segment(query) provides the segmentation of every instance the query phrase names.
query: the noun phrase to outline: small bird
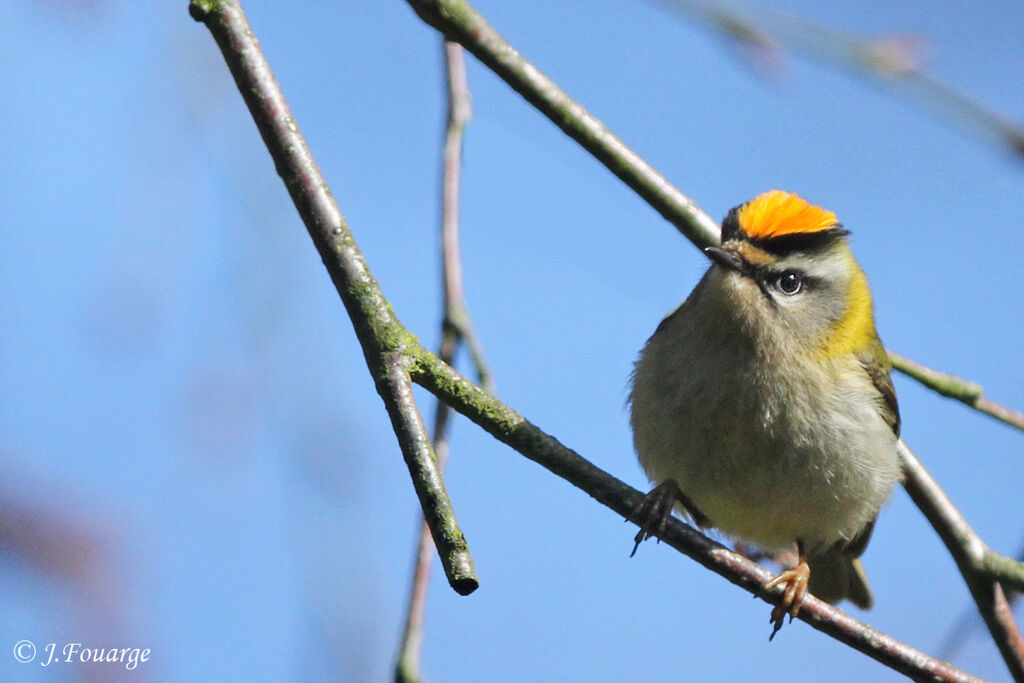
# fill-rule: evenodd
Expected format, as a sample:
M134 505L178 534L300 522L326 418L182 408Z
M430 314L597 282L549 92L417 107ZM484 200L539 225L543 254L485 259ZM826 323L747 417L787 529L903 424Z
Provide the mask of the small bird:
M630 401L635 450L642 467L655 486L634 512L642 522L636 545L660 530L675 507L701 527L714 527L729 536L769 552L797 549L798 562L765 585L766 590L785 585L783 600L772 610L773 638L787 614L795 618L808 591L832 604L846 598L866 610L874 602L859 559L867 544L880 508L901 476L897 447L900 419L887 355L875 329L870 291L864 273L852 255L845 230L834 214L785 191L771 190L729 211L722 224L722 245L705 249L713 263L684 303L662 321L641 352L634 369Z

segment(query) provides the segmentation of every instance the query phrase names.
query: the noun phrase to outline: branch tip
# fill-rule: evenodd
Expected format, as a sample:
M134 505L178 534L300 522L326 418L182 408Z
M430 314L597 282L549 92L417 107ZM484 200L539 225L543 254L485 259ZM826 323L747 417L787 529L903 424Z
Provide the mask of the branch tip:
M204 23L210 15L219 9L219 4L224 0L191 0L189 7L189 13L196 22Z
M290 196L315 245L352 322L370 372L386 408L448 580L461 595L473 591L476 577L466 540L459 527L423 421L414 400L409 369L419 345L415 337L401 324L374 278L294 118L240 4L235 0L193 0L189 7L192 15L204 23L217 43Z

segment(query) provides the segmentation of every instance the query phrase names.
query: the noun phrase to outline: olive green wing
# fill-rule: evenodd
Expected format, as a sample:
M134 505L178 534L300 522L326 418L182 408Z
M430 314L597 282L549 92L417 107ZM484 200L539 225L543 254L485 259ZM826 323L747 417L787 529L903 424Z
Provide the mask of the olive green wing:
M895 434L899 437L901 424L898 402L890 375L891 365L887 353L877 337L868 349L859 354L859 360L883 399L881 406L883 413L883 417L893 430Z

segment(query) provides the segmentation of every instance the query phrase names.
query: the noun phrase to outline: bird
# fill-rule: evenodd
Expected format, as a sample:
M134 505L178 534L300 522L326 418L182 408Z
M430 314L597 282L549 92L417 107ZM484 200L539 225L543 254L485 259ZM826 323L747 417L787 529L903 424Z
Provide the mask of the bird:
M634 547L660 531L674 508L702 528L713 527L726 536L770 554L796 550L797 561L765 584L765 590L784 589L770 616L773 639L786 617L795 618L808 592L832 604L845 599L867 610L874 600L859 558L865 550L881 508L902 476L897 448L901 422L888 356L876 330L871 293L865 275L851 251L847 231L833 213L783 190L770 190L730 210L723 221L720 245L704 249L712 264L683 303L663 319L635 361L629 400L631 425L637 458L654 487L635 508L633 518L642 522Z

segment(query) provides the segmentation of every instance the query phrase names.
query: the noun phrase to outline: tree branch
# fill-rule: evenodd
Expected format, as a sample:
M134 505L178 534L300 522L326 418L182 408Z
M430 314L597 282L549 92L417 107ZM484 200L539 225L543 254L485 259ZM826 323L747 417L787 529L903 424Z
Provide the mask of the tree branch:
M421 681L420 666L423 637L423 629L432 563L436 551L429 527L421 517L419 526L420 530L414 563L412 583L403 631L395 666L395 683L417 683ZM434 433L433 444L439 466L443 471L450 452L448 427L451 410L447 404L438 399L435 409ZM453 358L457 345L457 333L453 330L446 330L443 335L439 351L441 357Z
M295 205L314 242L351 319L377 389L384 402L449 581L454 590L465 595L476 589L478 582L466 541L458 524L424 425L414 402L407 367L408 348L418 348L418 341L402 326L376 283L305 141L239 4L234 0L192 0L189 10L193 18L207 26L217 43Z
M945 640L937 655L941 659L952 661L978 620L978 616L974 608L967 608L961 615L950 629ZM1011 608L1022 593L1020 589L1014 589L1008 582L1002 581L1004 590L1007 594L1006 599ZM1016 554L1017 566L1024 567L1024 548ZM993 577L999 579L998 575Z
M460 343L466 342L480 384L491 392L491 375L480 344L476 337L465 301L459 252L459 193L463 134L472 112L463 48L456 43L442 41L447 77L448 109L443 148L441 241L443 308L441 328L442 337L438 353L439 359L451 366ZM412 683L421 680L420 667L424 620L434 548L428 527L421 523L407 614L396 665L395 680L401 683ZM432 442L442 472L451 450L448 431L450 408L445 402L437 400Z
M977 571L1003 584L1005 588L1018 593L1024 593L1024 561L1020 561L992 551L986 547L985 552L980 562L976 567Z
M1019 123L985 105L926 71L922 65L923 41L914 36L892 35L862 37L773 8L744 6L721 0L657 0L663 5L680 14L684 12L697 17L732 42L748 49L764 65L777 65L785 49L815 61L842 67L901 98L915 102L946 123L959 125L963 129L986 138L1002 149L1021 158L1024 154L1024 130Z
M442 362L426 350L420 352L411 372L413 380L444 400L496 438L580 489L624 517L629 518L642 494L584 459ZM976 681L980 680L948 664L934 659L856 620L841 610L808 595L797 617L815 628L916 680L943 681ZM707 568L773 605L781 598L781 591L765 593L762 586L772 577L766 569L704 536L673 516L659 538Z
M904 486L915 503L924 514L943 541L955 561L1002 656L1015 680L1024 680L1024 642L1014 619L1000 582L1009 578L1008 584L1019 589L1024 578L1024 566L992 552L974 531L938 484L905 443L900 439L899 451L906 478ZM999 567L999 577L993 576L992 565ZM1015 571L1010 570L1016 564Z
M601 122L529 62L501 37L473 7L461 0L407 0L414 10L427 22L452 40L460 43L508 83L519 93L633 189L700 249L717 244L720 230L716 222L616 136Z
M463 286L459 231L459 205L461 170L464 132L472 116L472 105L466 72L464 48L457 43L444 41L448 99L448 109L443 147L441 256L443 277L443 330L452 329L456 332L456 340L465 343L470 355L478 381L487 391L493 391L492 375L481 344L477 336L469 314Z
M941 395L952 398L1018 429L1024 430L1024 414L1005 407L983 397L984 390L979 384L965 380L955 375L934 370L893 351L886 350L895 369Z

